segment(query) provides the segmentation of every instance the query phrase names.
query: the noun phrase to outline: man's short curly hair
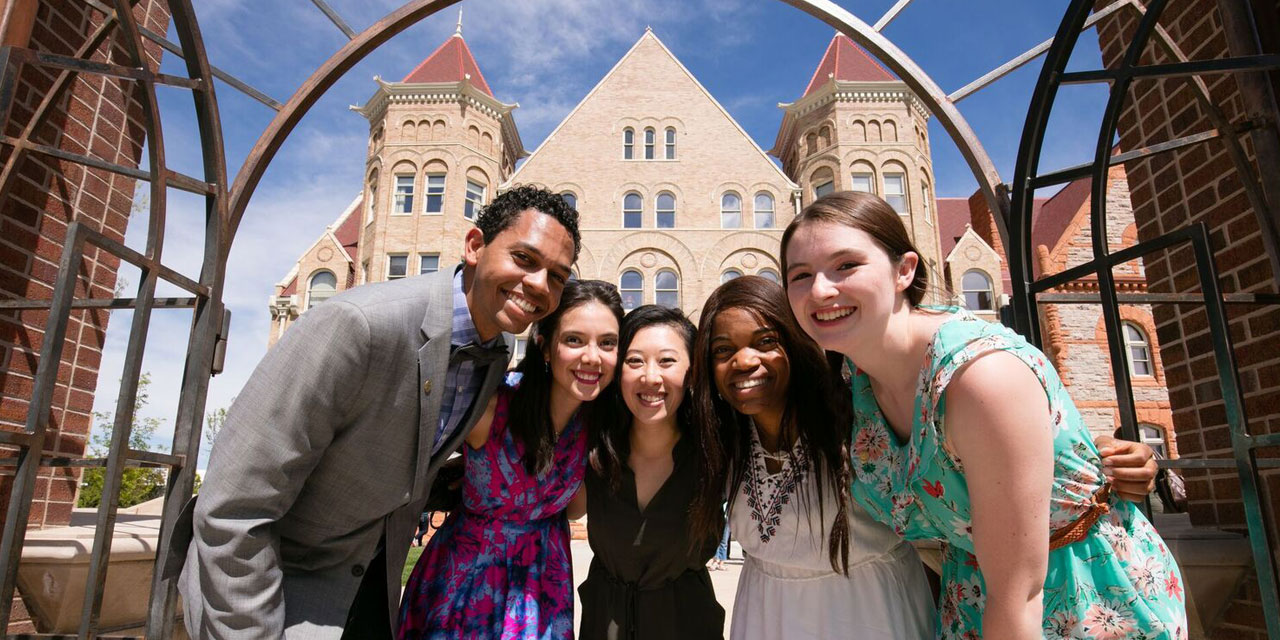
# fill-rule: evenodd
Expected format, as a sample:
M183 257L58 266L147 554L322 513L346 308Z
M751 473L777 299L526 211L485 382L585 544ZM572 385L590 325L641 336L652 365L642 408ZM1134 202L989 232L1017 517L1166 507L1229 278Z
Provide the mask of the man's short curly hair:
M486 244L491 243L497 235L514 224L518 218L520 213L528 209L534 209L553 218L561 224L572 238L574 246L574 262L577 260L581 245L578 211L565 202L562 196L532 185L517 185L501 193L489 204L480 211L475 220L476 227L481 231Z

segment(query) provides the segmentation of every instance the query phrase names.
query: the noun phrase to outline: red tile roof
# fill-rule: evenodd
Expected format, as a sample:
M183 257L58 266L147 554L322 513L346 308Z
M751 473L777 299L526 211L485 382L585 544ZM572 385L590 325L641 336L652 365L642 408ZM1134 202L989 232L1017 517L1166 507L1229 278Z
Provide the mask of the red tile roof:
M359 241L361 214L365 207L362 198L343 222L334 232L335 237L347 252L351 259L355 260L358 253L357 249Z
M1039 260L1035 258L1039 246L1045 245L1051 252L1060 241L1081 208L1089 203L1092 185L1092 177L1084 177L1076 180L1068 184L1056 194L1042 203L1039 207L1033 210L1031 239L1033 271L1036 277L1042 276Z
M846 36L838 33L834 36L804 93L806 96L826 84L832 74L836 80L847 81L893 81L897 79L865 51Z
M462 81L466 75L470 74L470 83L491 97L493 94L463 38L459 35L454 35L447 40L403 79L402 83L421 83L454 82Z
M971 223L971 217L968 198L940 197L936 199L941 251L941 259L945 260L952 251L965 230L965 226Z

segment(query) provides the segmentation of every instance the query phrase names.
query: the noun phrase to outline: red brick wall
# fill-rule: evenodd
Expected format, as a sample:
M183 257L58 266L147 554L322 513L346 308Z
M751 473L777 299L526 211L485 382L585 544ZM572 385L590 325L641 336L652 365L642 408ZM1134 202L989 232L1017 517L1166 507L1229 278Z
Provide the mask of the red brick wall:
M1277 284L1264 250L1254 212L1247 202L1240 178L1221 144L1205 144L1126 164L1139 239L1146 240L1202 220L1210 227L1217 268L1224 292L1275 292ZM1231 457L1230 443L1204 310L1193 305L1152 305L1180 450L1184 457ZM1280 308L1231 305L1227 310L1251 429L1254 434L1280 431L1280 360L1274 348L1280 338ZM1120 145L1127 150L1213 128L1184 80L1136 80L1120 122ZM1229 56L1215 0L1190 0L1172 4L1159 21L1189 59L1211 59ZM1233 471L1225 469L1214 473L1187 473L1191 515L1194 523L1243 531L1245 526L1238 481ZM1197 276L1190 246L1145 258L1150 292L1198 292ZM1239 593L1213 637L1263 638L1255 586ZM1126 9L1097 25L1104 64L1119 63L1139 17ZM1213 104L1219 105L1230 119L1238 122L1243 109L1238 88L1231 74L1206 77ZM1266 496L1274 513L1280 493L1280 475L1274 470L1265 474ZM1171 62L1150 44L1142 62ZM1280 11L1280 1L1255 2L1261 11Z
M122 241L131 209L135 180L30 153L22 162L10 197L0 203L0 298L50 299L68 223L75 219ZM132 98L132 85L85 73L73 86L35 136L36 142L130 166L137 166L145 137L138 103ZM85 452L108 314L104 311L73 313L59 368L46 450L73 456ZM0 428L20 430L25 423L47 312L0 312ZM28 48L71 56L103 18L78 0L40 0ZM68 522L79 478L72 468L42 469L29 522L34 527L58 526ZM23 66L4 134L19 136L43 97L48 93L57 71L34 66ZM112 298L118 264L116 257L89 248L83 264L77 297ZM140 24L164 34L170 17L164 0L141 0L134 11ZM13 468L0 469L0 518L5 513ZM160 62L161 48L149 43L146 52L153 69ZM128 65L128 57L123 47L115 47L109 60ZM100 51L93 59L105 62L109 57ZM11 149L4 146L0 157L7 159Z

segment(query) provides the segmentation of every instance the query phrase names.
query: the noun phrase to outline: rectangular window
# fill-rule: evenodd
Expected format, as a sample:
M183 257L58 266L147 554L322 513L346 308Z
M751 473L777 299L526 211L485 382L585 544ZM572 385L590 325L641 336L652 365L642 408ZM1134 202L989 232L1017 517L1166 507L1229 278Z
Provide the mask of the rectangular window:
M408 254L388 254L387 280L391 280L403 278L407 275Z
M474 220L475 216L484 203L485 193L486 187L478 183L468 180L467 184L466 199L464 207L464 217L470 220Z
M885 200L897 213L906 215L908 212L906 194L904 184L905 183L903 174L898 173L894 174L887 173L884 175L885 189Z
M851 190L866 193L875 193L873 185L873 181L872 174L868 173L853 173L851 180Z
M377 190L376 185L371 184L369 188L369 200L367 204L367 215L366 224L372 223L375 219L377 199Z
M426 174L426 199L424 213L433 214L439 214L443 212L443 204L445 188L445 182L446 174Z
M815 199L833 192L834 190L834 181L827 181L814 186Z
M410 175L396 175L395 197L393 213L398 214L408 214L412 212L413 202L414 176Z
M527 351L528 338L524 337L516 337L515 342L513 355L511 363L511 367L518 366L524 358Z
M922 184L921 193L922 191L922 209L926 223L932 225L933 223L930 213L930 192L927 184Z
M672 128L665 129L665 158L669 160L675 159L676 149L676 131Z
M419 275L433 273L439 270L439 254L420 254L420 264Z
M651 127L644 130L644 149L645 159L649 160L654 159L655 143L655 132Z

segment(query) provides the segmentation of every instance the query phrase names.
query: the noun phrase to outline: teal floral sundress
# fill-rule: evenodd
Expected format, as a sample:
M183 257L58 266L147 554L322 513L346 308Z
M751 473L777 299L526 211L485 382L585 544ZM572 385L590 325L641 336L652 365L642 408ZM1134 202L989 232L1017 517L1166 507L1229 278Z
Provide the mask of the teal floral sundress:
M937 637L947 639L981 638L986 589L973 549L969 495L963 465L949 451L945 443L946 387L956 371L974 358L998 350L1014 354L1032 370L1047 392L1054 440L1054 477L1050 505L1050 529L1055 532L1077 521L1092 506L1094 495L1106 483L1097 451L1079 413L1055 371L1041 352L1006 327L978 319L963 309L947 308L952 317L941 325L928 349L917 387L910 441L902 444L883 417L866 376L850 361L855 416L853 429L854 497L867 511L908 540L937 539L945 544ZM1169 549L1135 505L1111 495L1107 509L1082 539L1050 552L1043 594L1043 634L1046 639L1098 640L1111 639L1186 639L1187 633L1183 579Z

